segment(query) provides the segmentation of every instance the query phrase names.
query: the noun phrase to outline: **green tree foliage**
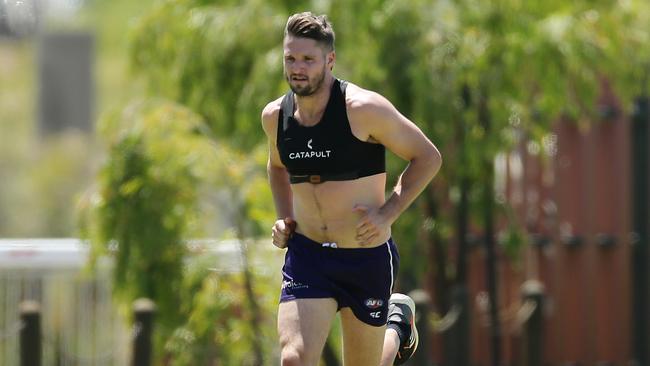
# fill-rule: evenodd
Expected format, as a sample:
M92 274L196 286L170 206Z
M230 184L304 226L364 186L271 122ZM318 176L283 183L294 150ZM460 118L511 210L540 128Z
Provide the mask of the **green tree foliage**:
M185 273L182 294L184 301L181 310L187 316L184 324L177 328L167 342L165 347L172 360L171 365L208 365L217 362L226 365L248 365L261 364L255 357L250 348L253 339L260 339L264 356L263 364L273 364L272 357L275 353L277 334L275 330L275 319L272 315L277 305L277 288L274 273L255 271L258 294L256 299L261 311L259 334L254 334L255 328L250 326L255 316L247 305L247 294L242 290L245 286L245 280L241 272L219 272L207 270L219 262L218 256L204 254L192 260ZM269 255L268 251L259 251L251 260L260 267L272 261L279 263L282 257Z
M644 15L647 4L637 1L626 2L621 8L618 3L582 1L569 3L557 1L537 3L513 1L467 1L393 1L374 11L371 31L377 44L368 49L379 49L376 62L386 71L372 74L383 75L375 87L391 98L399 109L418 123L443 150L444 163L442 172L428 194L440 204L451 197L452 203L458 203L460 183L464 178L473 183L468 193L471 207L480 208L480 190L493 179L492 164L496 155L529 138L539 142L546 138L555 119L561 115L582 123L599 120L596 102L603 78L610 78L618 85L617 94L627 95L631 85L623 81L640 71L624 64L622 49L630 52L632 45L638 47L640 55L646 54L648 48L639 42L649 36L643 24ZM424 213L431 218L425 229L440 230L439 234L444 237L452 233L447 227L454 218L454 211L439 210L435 215ZM396 235L403 235L402 246L413 241L413 235L403 234L398 224ZM522 227L526 222L513 222L513 227ZM408 214L421 215L417 210L410 210ZM474 214L474 221L482 222L482 218Z
M233 364L259 364L270 351L272 337L264 336L274 329L273 322L269 322L270 304L275 305L274 282L267 280L261 282L262 292L255 286L259 271L250 270L251 255L248 248L258 246L247 239L258 235L273 222L272 203L262 161L266 159L266 150L260 146L246 155L216 142L200 116L182 106L161 99L150 99L132 103L120 113L109 115L103 120L101 131L109 146L109 159L102 168L96 190L82 200L82 231L84 236L91 239L94 259L106 255L114 258L115 294L126 312L137 297L149 297L156 303L160 329L157 339L158 356L176 365L206 364L205 360L232 360ZM189 267L184 266L184 258L188 258L187 239L201 234L206 226L212 224L202 217L204 213L217 209L243 245L241 249L242 272L230 273L206 273L205 259ZM215 190L225 192L230 207L213 207L205 202ZM250 343L257 346L255 357L250 356Z
M109 158L101 170L97 191L88 199L82 226L84 235L92 239L94 257L104 254L114 255L115 295L127 307L138 297L147 297L154 300L159 310L159 322L164 335L182 321L182 314L177 311L181 303L182 261L187 251L181 242L195 229L197 194L200 182L208 179L209 163L215 160L214 149L200 132L202 121L198 116L186 108L159 99L134 103L121 114L107 117L104 121L104 133L108 138Z
M182 0L163 2L139 22L133 33L130 53L135 70L145 76L152 92L183 104L191 108L202 116L217 136L228 138L231 145L241 148L250 148L261 141L263 134L258 124L261 107L281 93L282 68L280 51L277 46L281 41L285 18L263 1L250 1L237 5L224 6L205 1Z
M258 148L250 153L248 157L231 149L221 149L220 160L225 163L225 167L219 170L223 172L217 182L228 193L229 203L233 208L231 220L239 246L241 262L242 287L240 289L244 300L245 308L250 314L249 328L250 332L249 343L252 350L251 365L261 365L265 358L264 346L265 340L263 336L265 325L263 321L265 315L259 301L260 295L256 288L259 283L254 274L254 268L251 264L251 252L250 247L256 245L252 238L264 236L275 219L274 211L270 189L267 183L264 167L268 152L266 148Z

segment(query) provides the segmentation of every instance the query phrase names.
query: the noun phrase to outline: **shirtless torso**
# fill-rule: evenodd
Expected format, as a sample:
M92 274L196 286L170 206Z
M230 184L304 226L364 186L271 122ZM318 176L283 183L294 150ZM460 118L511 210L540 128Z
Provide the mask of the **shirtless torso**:
M380 173L351 180L335 181L328 181L317 184L306 182L291 185L293 217L298 224L296 231L316 241L336 243L340 248L374 247L387 241L391 234L390 227L384 227L371 241L361 244L357 238L357 227L360 217L367 211L380 208L385 203L386 185L386 173ZM359 106L364 98L373 97L372 93L350 83L347 89L346 98L346 108L351 129L355 137L361 141L376 142L368 132L368 125L372 121L364 121L355 112L355 107ZM276 136L280 106L282 97L267 105L268 115L263 121L264 128L268 135L272 162L279 166L269 168L280 169L284 168L278 156ZM319 123L322 112L313 122L301 117L299 108L293 116L303 126L312 126Z
M340 247L361 247L356 238L356 227L359 223L360 213L354 210L354 205L362 205L369 208L379 208L384 203L386 176L385 172L371 176L364 177L351 181L330 181L315 185L308 183L301 183L293 186L294 200L294 214L299 227L295 230L316 241L325 242L335 242ZM371 242L363 247L371 247L379 245L387 241L390 236L390 229L387 228Z

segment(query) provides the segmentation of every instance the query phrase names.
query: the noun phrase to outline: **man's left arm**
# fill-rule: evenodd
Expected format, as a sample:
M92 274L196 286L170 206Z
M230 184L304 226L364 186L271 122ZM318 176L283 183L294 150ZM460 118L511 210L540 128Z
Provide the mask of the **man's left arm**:
M353 114L357 118L364 118L364 128L370 139L375 140L404 160L408 161L408 165L400 175L396 184L391 194L383 205L374 212L366 212L366 216L361 221L357 229L357 238L361 243L369 241L378 231L380 227L390 226L409 206L425 188L440 169L442 162L441 155L436 147L415 124L404 116L384 97L375 93L370 93L366 102L359 106ZM364 207L357 211L368 211Z

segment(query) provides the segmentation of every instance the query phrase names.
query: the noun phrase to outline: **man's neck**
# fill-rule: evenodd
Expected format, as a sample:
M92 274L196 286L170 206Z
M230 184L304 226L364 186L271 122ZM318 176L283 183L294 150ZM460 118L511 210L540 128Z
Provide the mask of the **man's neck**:
M317 123L326 107L330 97L332 86L335 80L333 76L330 75L325 77L322 86L314 94L307 96L300 96L294 93L297 108L296 108L304 124L310 124Z

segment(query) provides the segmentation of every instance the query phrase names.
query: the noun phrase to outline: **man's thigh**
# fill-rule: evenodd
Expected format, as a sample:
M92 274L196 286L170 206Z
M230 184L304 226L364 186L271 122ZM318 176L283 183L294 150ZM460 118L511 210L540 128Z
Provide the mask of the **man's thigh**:
M299 355L300 359L304 361L304 365L318 365L324 345L328 336L332 323L337 311L337 302L331 298L324 298L320 299L298 299L280 303L278 311L278 334L283 354L292 353Z
M372 326L363 322L356 318L351 309L346 307L340 310L343 336L343 344L344 366L379 366L383 347L386 326Z

